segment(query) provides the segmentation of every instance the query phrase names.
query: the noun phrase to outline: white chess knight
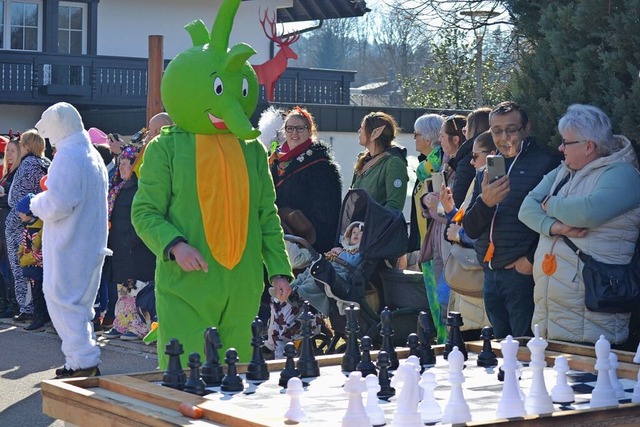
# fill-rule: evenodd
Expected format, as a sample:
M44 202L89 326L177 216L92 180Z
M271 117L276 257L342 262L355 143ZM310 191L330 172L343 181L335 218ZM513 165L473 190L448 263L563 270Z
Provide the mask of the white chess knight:
M308 421L308 418L301 406L300 397L304 392L301 379L297 377L293 377L288 380L286 393L290 398L290 404L288 409L284 415L285 419L300 423Z
M391 381L391 386L397 389L403 384L397 397L396 411L390 427L424 427L418 410L419 394L418 384L420 376L417 372L414 364L405 362L398 367Z
M442 422L451 424L468 422L472 419L469 407L463 395L462 384L464 380L463 370L464 366L464 355L459 350L457 346L454 346L452 351L448 354L449 370L449 382L451 386L451 392L448 403L445 407Z
M496 412L496 418L505 418L522 417L526 415L524 403L520 395L520 389L516 372L518 368L517 354L518 342L513 340L512 336L508 335L505 340L501 341L501 348L503 356L503 362L502 367L504 374L503 390Z
M569 365L565 356L558 356L555 360L554 369L557 373L556 385L551 389L551 397L553 402L565 404L571 403L575 401L575 395L573 389L567 384L567 373L569 369Z
M595 345L596 360L595 369L598 371L597 376L596 385L592 392L590 403L591 408L611 406L616 406L618 402L615 391L611 383L609 374L610 366L610 361L609 357L610 351L610 344L602 334Z
M344 385L343 390L349 394L349 400L347 410L342 420L341 427L371 427L372 424L367 414L363 404L362 395L368 389L364 378L363 380L361 371L352 371L349 375L347 380Z
M532 415L552 413L554 410L552 399L547 391L544 378L544 368L546 367L545 354L545 350L548 344L544 339L539 336L539 327L537 323L534 327L534 337L526 344L530 350L531 358L530 367L533 372L531 387L529 394L525 399L525 407L527 414Z

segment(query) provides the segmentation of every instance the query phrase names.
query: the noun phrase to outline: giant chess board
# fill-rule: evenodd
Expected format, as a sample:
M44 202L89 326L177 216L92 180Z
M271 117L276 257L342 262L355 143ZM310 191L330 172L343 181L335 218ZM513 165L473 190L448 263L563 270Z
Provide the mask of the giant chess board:
M109 376L97 378L44 381L42 387L44 412L49 415L79 425L142 425L157 426L180 425L281 426L293 424L283 418L290 401L284 389L278 386L279 373L283 366L283 361L269 361L270 379L260 384L245 382L244 392L233 394L220 392L219 388L210 388L207 395L201 397L161 386L162 373ZM497 378L497 367L485 368L477 367L477 354L482 348L482 342L466 343L470 359L465 362L463 392L471 411L472 421L466 425L484 426L509 424L535 426L554 425L569 426L640 425L640 405L629 403L637 376L638 366L632 363L633 353L617 352L619 361L618 374L625 390L625 396L619 400L618 406L595 409L590 408L591 391L596 384L594 348L551 341L545 354L548 367L544 372L547 389L551 389L556 380L556 373L552 368L555 357L563 354L569 361L568 381L575 393L575 402L567 405L554 405L555 412L551 414L526 416L508 420L497 420L495 414L502 390L502 383ZM305 390L300 399L301 406L310 420L302 425L319 426L339 426L347 408L347 395L342 388L346 378L340 369L341 355L318 357L322 375L316 378L303 379ZM442 356L442 347L436 347L437 363L432 369L437 379L435 397L444 409L449 398L448 363ZM531 369L527 367L530 355L523 339L518 351L518 359L522 364L520 386L524 393L528 393L531 383ZM204 417L198 421L183 416L176 410L183 401L202 408ZM389 402L379 401L389 425L393 419L396 408L395 396ZM406 349L397 351L401 359L408 355ZM500 356L499 343L493 343L495 352ZM239 371L243 372L243 365L238 365Z

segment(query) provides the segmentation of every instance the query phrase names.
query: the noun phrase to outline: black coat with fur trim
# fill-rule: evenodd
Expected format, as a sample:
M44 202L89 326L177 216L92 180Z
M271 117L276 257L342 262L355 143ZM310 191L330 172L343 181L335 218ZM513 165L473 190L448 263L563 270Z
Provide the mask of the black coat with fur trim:
M291 159L287 166L275 159L270 167L276 190L276 204L279 209L288 208L295 210L301 210L314 226L316 234L316 241L313 247L320 253L330 250L335 244L342 198L342 181L338 165L334 159L330 147L322 142L314 142L306 152L296 158Z

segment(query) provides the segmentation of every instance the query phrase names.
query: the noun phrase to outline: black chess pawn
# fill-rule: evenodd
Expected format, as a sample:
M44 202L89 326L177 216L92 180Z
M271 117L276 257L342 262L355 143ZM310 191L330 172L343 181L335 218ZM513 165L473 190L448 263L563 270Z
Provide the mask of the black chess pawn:
M380 332L382 339L381 349L387 352L389 356L391 365L390 364L390 369L393 370L397 369L399 365L397 354L393 345L392 338L394 332L392 322L392 313L386 306L380 314L381 323Z
M256 381L265 381L269 379L269 372L267 364L262 353L262 348L264 341L262 337L263 323L257 315L251 325L252 335L252 339L251 344L253 348L253 353L251 361L247 368L246 376L247 380Z
M435 328L430 313L423 311L421 311L418 316L418 322L419 326L418 330L420 341L419 352L420 362L422 366L432 366L436 364L436 360L435 353L432 347L433 336L435 333Z
M204 338L205 344L204 348L205 354L205 362L201 370L201 376L208 387L215 387L220 386L224 375L223 369L220 360L218 350L223 347L216 327L209 327L205 332Z
M380 350L378 354L377 363L377 367L379 370L378 378L380 389L377 394L378 398L388 401L392 397L395 395L395 389L391 387L391 383L389 374L389 370L390 362L388 354L384 350Z
M420 344L418 335L416 333L412 333L408 335L406 344L409 349L409 356L415 356L420 357L420 347L419 349Z
M299 317L301 325L301 335L300 356L297 363L297 368L302 378L316 377L320 375L320 371L318 363L315 357L312 340L311 327L311 323L314 317L310 312L308 303L306 300L303 305L302 312Z
M460 327L464 325L462 318L461 313L452 311L448 313L446 325L449 327L448 337L445 346L443 355L446 361L449 354L453 349L454 347L458 347L458 350L463 353L465 362L468 358L468 355L464 341L461 332Z
M183 347L176 338L172 338L166 346L165 349L165 354L169 356L167 369L163 375L162 385L179 390L183 390L187 378L185 372L183 371L180 359L180 355L184 353Z
M189 355L188 364L190 369L190 373L188 378L184 386L184 391L189 393L194 394L201 396L206 395L206 383L201 379L200 372L200 368L202 364L200 358L200 354L194 352Z
M481 329L481 339L483 339L483 346L482 350L478 356L477 361L477 365L483 367L489 367L496 366L498 363L496 354L492 351L491 341L494 337L493 329L489 326L486 326Z
M237 351L233 348L230 348L226 351L225 362L227 365L227 374L223 377L221 385L221 390L224 392L240 392L244 390L244 385L242 379L238 373L236 365L239 360Z
M286 358L284 369L281 372L279 380L279 386L286 388L290 378L295 377L300 378L300 372L296 369L295 364L294 358L296 354L295 343L289 342L284 345L284 355Z
M341 366L343 372L349 373L356 370L357 365L361 359L361 355L359 350L358 339L357 335L359 330L358 318L360 309L353 304L351 304L346 310L346 325L345 330L347 334L347 339L345 352L343 356Z
M361 361L356 365L356 370L361 372L364 379L368 374L373 374L377 376L377 372L376 368L374 364L371 360L370 352L372 348L372 341L370 337L364 336L361 340Z

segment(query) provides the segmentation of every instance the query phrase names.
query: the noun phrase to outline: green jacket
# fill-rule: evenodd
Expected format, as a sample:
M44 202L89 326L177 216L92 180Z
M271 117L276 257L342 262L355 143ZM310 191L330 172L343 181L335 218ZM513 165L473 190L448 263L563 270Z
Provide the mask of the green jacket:
M365 189L373 199L387 208L402 210L404 206L407 196L407 186L408 180L406 150L404 147L396 146L391 146L388 150L371 159L363 166L364 172L360 174L354 173L351 186L352 189ZM366 167L368 162L376 162L369 168ZM382 156L379 160L375 158Z

